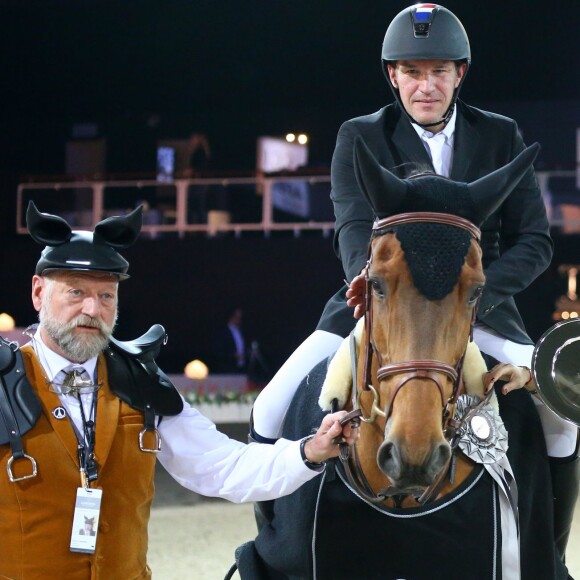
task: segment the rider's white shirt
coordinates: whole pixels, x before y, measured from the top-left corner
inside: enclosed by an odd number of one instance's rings
[[[441,132],[434,133],[414,123],[411,124],[417,133],[425,147],[432,161],[435,170],[438,175],[449,177],[451,169],[453,158],[454,136],[457,112],[455,108],[450,120]]]

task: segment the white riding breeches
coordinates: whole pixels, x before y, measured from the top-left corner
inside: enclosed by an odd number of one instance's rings
[[[254,430],[263,437],[274,439],[280,437],[281,427],[288,408],[302,380],[314,366],[335,352],[343,341],[341,336],[317,329],[296,349],[256,399],[253,409]],[[578,433],[578,428],[573,424],[561,418],[544,405],[537,397],[533,397],[542,423],[549,457],[569,457],[575,453]],[[501,362],[505,362],[520,366],[530,367],[534,349],[533,345],[518,344],[494,333],[490,328],[478,323],[474,329],[474,340],[480,350]]]
[[[316,330],[297,348],[260,393],[254,404],[253,411],[253,426],[256,433],[263,437],[274,439],[279,438],[283,421],[290,403],[302,380],[315,365],[336,352],[343,340],[341,336],[326,331]]]

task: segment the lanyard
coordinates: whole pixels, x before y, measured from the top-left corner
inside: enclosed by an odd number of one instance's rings
[[[98,466],[95,459],[94,449],[95,443],[95,429],[96,409],[97,393],[93,393],[89,416],[87,421],[80,393],[79,396],[80,409],[82,424],[82,433],[78,437],[79,442],[78,447],[78,452],[81,480],[83,487],[88,488],[91,481],[95,481],[98,476]]]

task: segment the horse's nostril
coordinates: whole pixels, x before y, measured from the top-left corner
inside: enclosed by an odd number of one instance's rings
[[[434,449],[429,462],[428,463],[428,467],[426,471],[430,479],[434,479],[445,466],[451,455],[451,449],[447,443],[442,443]]]
[[[390,459],[391,459],[393,451],[393,447],[394,447],[393,443],[384,443],[379,447],[378,456],[379,462],[381,463]]]
[[[384,442],[379,448],[377,454],[377,462],[381,470],[391,478],[398,477],[400,470],[400,459],[397,447],[391,442]]]

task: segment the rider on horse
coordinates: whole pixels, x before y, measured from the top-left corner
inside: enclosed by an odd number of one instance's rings
[[[352,349],[352,396],[326,396],[361,413],[360,437],[351,454],[328,466],[324,479],[274,503],[271,519],[260,529],[257,539],[240,549],[238,560],[242,578],[410,578],[430,579],[441,557],[441,546],[449,547],[445,578],[490,579],[566,578],[568,573],[556,553],[551,526],[552,512],[548,465],[539,417],[530,396],[522,390],[496,401],[499,416],[485,398],[476,399],[469,393],[466,347],[484,280],[479,225],[506,198],[533,161],[538,146],[529,148],[507,166],[467,185],[429,174],[402,181],[378,164],[362,140],[357,138],[353,163],[362,189],[377,216],[368,256],[367,295],[364,328]],[[310,371],[293,400],[284,422],[284,436],[299,437],[320,420],[321,383],[328,379],[338,353],[327,370],[325,360]],[[345,529],[357,529],[357,534],[344,534]],[[349,552],[346,560],[335,555]]]
[[[274,440],[279,436],[282,420],[302,377],[317,363],[333,353],[352,329],[355,322],[346,301],[360,315],[367,247],[374,216],[355,178],[353,166],[353,141],[359,135],[383,166],[404,177],[410,166],[422,166],[459,181],[470,182],[506,164],[525,148],[515,120],[466,105],[458,96],[471,62],[469,39],[462,24],[449,10],[433,4],[419,4],[405,9],[394,18],[387,30],[382,49],[382,66],[396,101],[372,114],[347,121],[340,129],[332,163],[332,197],[336,215],[335,246],[350,284],[342,288],[327,304],[316,331],[301,345],[279,371],[254,404],[253,435],[259,440]],[[534,345],[526,332],[513,297],[529,286],[549,265],[553,253],[544,202],[531,168],[512,193],[482,226],[482,246],[486,285],[480,304],[473,337],[482,351],[500,361],[530,367]],[[555,434],[547,440],[553,486],[558,492],[555,497],[556,531],[560,552],[564,554],[578,488],[577,428],[557,416],[539,401],[537,407],[545,432]]]

